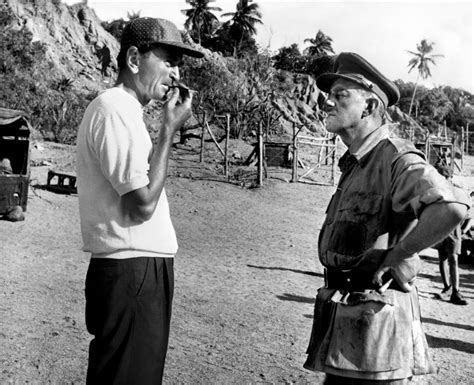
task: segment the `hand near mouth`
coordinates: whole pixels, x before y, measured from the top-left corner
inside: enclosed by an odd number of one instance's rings
[[[168,97],[168,93],[173,89],[176,88],[179,90],[180,102],[182,102],[189,97],[190,94],[196,91],[189,88],[188,86],[181,82],[176,81],[171,84],[168,89],[167,95]]]

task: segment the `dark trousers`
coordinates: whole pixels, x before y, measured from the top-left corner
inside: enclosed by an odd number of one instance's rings
[[[88,330],[94,337],[90,344],[87,377],[87,385],[127,384],[132,385],[161,384],[168,343],[174,283],[173,258],[157,258],[141,257],[120,260],[106,259],[91,259],[86,279],[86,325]]]
[[[395,380],[373,380],[355,379],[333,375],[327,374],[325,380],[324,385],[404,385],[409,383],[410,381],[409,379]]]

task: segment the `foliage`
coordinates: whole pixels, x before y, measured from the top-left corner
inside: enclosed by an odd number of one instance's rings
[[[468,114],[465,105],[474,104],[474,95],[460,89],[445,86],[429,89],[423,86],[417,86],[417,90],[416,97],[413,102],[414,118],[423,126],[431,132],[436,134],[439,126],[445,126],[456,132],[460,132],[461,127],[466,127],[468,120]],[[408,113],[410,106],[411,98],[416,85],[410,82],[406,83],[397,79],[396,84],[400,91],[400,98],[398,105],[403,112]]]
[[[241,38],[239,51],[235,51],[235,39],[231,24],[229,23],[224,23],[210,38],[202,42],[203,47],[222,54],[224,57],[232,56],[240,58],[250,55],[256,55],[258,52],[258,48],[255,39],[248,34],[244,34]]]
[[[316,56],[312,57],[308,60],[305,72],[306,73],[316,78],[320,75],[329,72],[331,72],[334,66],[336,55],[330,56]]]
[[[181,12],[187,17],[184,26],[190,33],[192,38],[200,44],[202,43],[202,40],[208,40],[219,27],[220,24],[213,12],[216,11],[222,11],[222,9],[218,7],[213,7],[209,6],[209,2],[213,2],[216,0],[185,0],[192,7]]]
[[[38,42],[33,42],[31,33],[23,29],[19,30],[9,27],[15,18],[8,8],[2,7],[0,11],[0,22],[2,42],[5,54],[1,56],[0,73],[0,82],[2,86],[0,90],[1,107],[23,110],[29,115],[32,124],[45,138],[64,143],[74,143],[77,129],[86,105],[93,95],[85,95],[75,92],[72,87],[73,79],[67,77],[51,76],[53,65],[47,58],[45,46]]]
[[[297,72],[304,73],[307,67],[308,59],[307,57],[302,55],[296,43],[295,43],[290,46],[280,48],[277,54],[273,58],[275,68],[292,72]]]
[[[242,43],[245,38],[254,36],[256,33],[256,24],[263,24],[261,19],[262,15],[259,8],[259,5],[251,0],[239,0],[236,6],[236,11],[223,14],[222,16],[225,17],[229,16],[232,18],[227,22],[225,23],[229,28],[230,35],[233,40],[233,54],[236,58],[241,49]]]
[[[260,121],[264,122],[266,131],[275,129],[278,117],[271,105],[273,99],[278,93],[277,79],[269,56],[265,54],[248,55],[243,59],[227,58],[198,60],[190,59],[186,61],[181,71],[183,80],[198,91],[193,102],[194,113],[203,124],[204,114],[205,112],[207,121],[212,121],[216,115],[223,115],[229,113],[231,117],[231,138],[241,138],[247,136],[256,130]]]
[[[311,45],[305,49],[304,53],[311,57],[319,57],[326,56],[330,53],[334,54],[334,51],[332,47],[332,38],[325,34],[319,29],[315,37],[316,38],[309,38],[304,40],[305,44],[308,41]]]
[[[419,102],[420,106],[418,113],[419,115],[419,121],[432,132],[436,132],[439,126],[444,123],[448,114],[452,109],[452,104],[444,92],[442,88],[436,88],[425,93]]]

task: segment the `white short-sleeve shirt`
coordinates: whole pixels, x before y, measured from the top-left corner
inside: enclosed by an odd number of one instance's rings
[[[124,258],[147,256],[173,257],[178,247],[175,232],[171,221],[166,194],[164,188],[151,219],[140,224],[133,223],[125,216],[121,207],[121,195],[148,185],[149,160],[152,150],[152,143],[143,119],[143,110],[138,100],[122,89],[115,87],[104,92],[91,102],[86,110],[78,132],[77,145],[77,175],[81,228],[84,245],[83,250],[92,253],[92,257]]]

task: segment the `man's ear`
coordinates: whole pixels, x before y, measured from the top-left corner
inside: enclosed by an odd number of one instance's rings
[[[133,74],[137,74],[138,72],[139,58],[139,54],[138,49],[134,46],[132,46],[128,48],[126,56],[126,64],[129,68],[130,70]]]
[[[362,118],[364,118],[370,115],[378,108],[379,104],[379,100],[375,98],[368,98],[366,101],[366,107],[363,112],[362,114]]]
[[[379,106],[380,101],[376,98],[369,98],[367,101],[367,109],[368,109],[370,114],[372,114]]]

